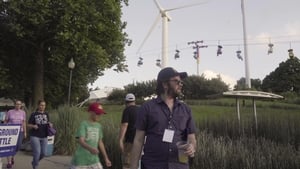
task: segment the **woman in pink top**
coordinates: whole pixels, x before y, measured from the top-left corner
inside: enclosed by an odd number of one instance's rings
[[[20,149],[22,144],[23,138],[25,138],[27,137],[26,130],[26,112],[21,109],[22,105],[22,103],[20,100],[16,100],[15,103],[15,108],[8,111],[6,115],[5,122],[8,124],[19,124],[21,125],[21,129],[19,135],[17,143],[16,152]],[[10,169],[14,163],[14,158],[15,157],[11,156],[7,158],[8,163],[7,164],[7,169]]]

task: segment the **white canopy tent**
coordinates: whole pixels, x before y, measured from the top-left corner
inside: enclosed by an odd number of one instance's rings
[[[91,91],[90,91],[89,95],[90,93],[89,97],[82,102],[76,105],[80,107],[85,103],[92,100],[98,100],[107,98],[110,93],[111,93],[114,88],[106,87],[107,88]]]
[[[3,106],[14,106],[14,104],[13,100],[5,98],[0,98],[0,104],[1,108]]]

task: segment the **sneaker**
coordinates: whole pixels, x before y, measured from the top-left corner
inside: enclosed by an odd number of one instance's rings
[[[12,168],[12,164],[10,163],[7,164],[7,169],[11,169]]]

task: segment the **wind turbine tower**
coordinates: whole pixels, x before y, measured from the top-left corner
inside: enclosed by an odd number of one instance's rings
[[[169,45],[168,38],[168,22],[171,21],[171,17],[168,14],[169,11],[191,7],[206,3],[207,1],[183,6],[167,9],[161,8],[163,7],[159,4],[158,0],[154,0],[155,3],[160,12],[152,26],[149,31],[139,48],[137,52],[138,53],[139,53],[144,44],[152,32],[158,22],[160,17],[162,18],[162,61],[161,68],[164,68],[168,66],[168,43]]]

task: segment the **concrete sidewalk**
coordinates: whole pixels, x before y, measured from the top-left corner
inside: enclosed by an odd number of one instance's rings
[[[39,169],[67,169],[70,167],[71,157],[72,156],[64,156],[58,155],[54,155],[52,156],[46,157],[40,161],[39,165]],[[19,151],[15,157],[15,163],[12,169],[32,169],[31,163],[32,159],[32,157],[31,152],[21,151]],[[7,160],[6,158],[2,158],[2,169],[6,169]],[[0,168],[1,169],[1,165]]]

